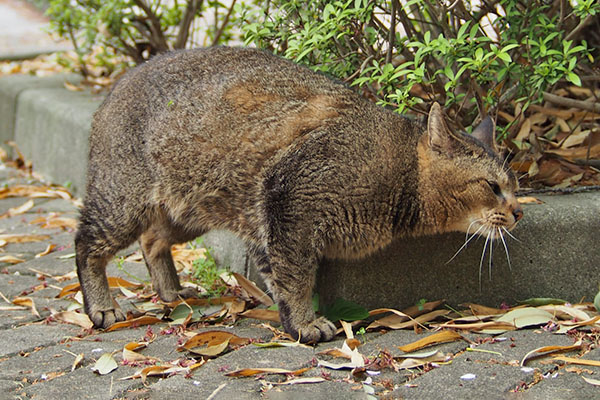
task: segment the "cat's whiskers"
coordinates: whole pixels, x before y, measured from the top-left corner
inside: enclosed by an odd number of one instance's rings
[[[508,248],[506,242],[502,233],[501,228],[497,228],[499,236],[503,244],[505,251],[507,259],[508,266],[510,271],[512,271]]]
[[[488,242],[490,241],[490,235],[492,231],[490,229],[487,234],[482,253],[480,261],[479,272],[479,288],[481,293],[482,281],[482,270],[483,260],[484,260],[487,249]]]
[[[493,244],[495,240],[495,230],[493,229],[489,231],[491,236],[490,241],[489,264],[488,269],[489,282],[492,278],[492,274],[493,254]]]
[[[468,239],[466,238],[464,243],[456,252],[446,263],[447,264],[448,264],[464,249],[473,238],[477,236],[477,235],[481,230],[485,228],[485,225],[481,225]]]
[[[477,219],[471,222],[466,231],[465,240],[466,242],[469,236],[469,232],[472,226],[476,223],[483,221],[483,218],[479,218],[481,219]]]
[[[502,228],[506,233],[508,235],[513,239],[518,242],[521,243],[521,240],[520,240],[513,235],[508,229],[505,228],[507,227],[502,227]]]

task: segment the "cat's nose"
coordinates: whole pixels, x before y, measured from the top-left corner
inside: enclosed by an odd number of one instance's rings
[[[523,211],[521,207],[518,207],[514,209],[513,212],[512,212],[515,219],[515,221],[519,221],[523,216]]]

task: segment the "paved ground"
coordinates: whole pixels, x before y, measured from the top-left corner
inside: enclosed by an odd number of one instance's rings
[[[71,47],[68,43],[54,39],[47,32],[49,24],[48,20],[43,13],[25,1],[13,0],[0,0],[0,59],[5,58],[20,58],[29,55],[54,51],[61,49],[68,49]]]
[[[475,345],[462,341],[438,345],[425,350],[438,350],[444,354],[444,362],[430,363],[418,368],[393,370],[402,362],[399,347],[427,336],[410,331],[372,332],[361,337],[360,354],[382,366],[380,370],[373,364],[367,372],[353,376],[350,370],[335,370],[316,366],[317,359],[340,363],[347,360],[318,354],[325,349],[342,346],[342,336],[333,342],[311,347],[260,348],[251,344],[228,352],[187,373],[179,373],[169,377],[148,377],[145,383],[140,379],[120,380],[132,375],[143,366],[124,361],[123,349],[126,343],[144,341],[150,342],[140,354],[154,358],[157,365],[175,364],[183,366],[201,362],[203,357],[175,350],[187,335],[214,329],[268,343],[274,335],[258,321],[250,319],[241,320],[233,326],[207,326],[184,331],[163,323],[102,333],[59,321],[50,316],[73,306],[72,298],[55,298],[62,288],[77,281],[74,276],[73,231],[69,228],[42,228],[40,222],[77,217],[77,209],[73,201],[56,198],[11,197],[0,200],[0,239],[5,240],[0,257],[12,256],[25,261],[17,264],[0,263],[0,340],[0,398],[62,399],[67,398],[106,399],[116,398],[139,399],[183,398],[240,399],[268,398],[273,399],[308,398],[314,399],[369,398],[369,391],[382,398],[522,398],[599,398],[600,389],[584,381],[583,377],[600,379],[600,367],[565,364],[550,357],[534,359],[523,369],[518,363],[529,351],[544,346],[573,344],[574,339],[566,335],[554,335],[539,329],[522,330],[506,333],[492,341],[487,335],[465,334]],[[267,367],[293,370],[314,366],[297,378],[315,378],[321,382],[282,385],[292,379],[286,376],[261,374],[257,377],[235,378],[225,374],[238,369]],[[42,185],[25,174],[2,164],[0,168],[0,189],[11,191],[16,185]],[[129,275],[148,278],[142,263],[124,263],[121,270],[113,263],[109,268],[109,275],[131,279]],[[91,369],[104,353],[111,353],[119,368],[106,375],[100,375]],[[15,234],[48,235],[44,240],[25,243],[12,243]],[[38,318],[26,305],[19,307],[12,303],[18,297],[32,299],[39,314]],[[582,356],[589,360],[600,360],[600,349],[594,348]],[[50,243],[56,246],[51,253],[38,257]],[[30,201],[28,210],[20,214],[17,208]],[[77,354],[83,356],[82,362],[72,369]],[[130,301],[120,298],[120,304],[130,310]],[[583,351],[575,351],[565,355],[578,357]]]

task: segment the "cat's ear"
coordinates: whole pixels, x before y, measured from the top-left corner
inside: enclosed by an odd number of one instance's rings
[[[428,141],[430,148],[440,151],[447,151],[451,150],[454,139],[453,135],[447,125],[444,116],[442,108],[436,101],[431,105],[427,123],[427,129]]]
[[[495,126],[494,122],[490,116],[488,116],[472,131],[472,136],[479,140],[492,150],[497,153],[498,151],[496,146],[495,135]]]

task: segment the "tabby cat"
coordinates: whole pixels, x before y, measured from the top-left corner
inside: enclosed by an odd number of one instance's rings
[[[494,147],[493,124],[488,118],[471,135],[450,132],[439,104],[433,104],[425,127],[367,101],[346,86],[296,64],[258,49],[221,47],[173,52],[161,55],[129,72],[118,82],[94,116],[89,143],[88,181],[76,241],[77,270],[84,297],[85,309],[96,327],[107,327],[126,318],[110,294],[105,273],[106,263],[119,251],[138,239],[154,286],[161,299],[166,302],[196,294],[180,285],[170,252],[172,244],[189,241],[213,229],[227,229],[242,238],[278,304],[284,330],[305,342],[331,340],[337,330],[331,321],[315,315],[310,301],[320,258],[361,258],[389,244],[393,238],[465,230],[498,238],[502,230],[510,230],[523,215],[514,195],[518,183],[499,157]]]

